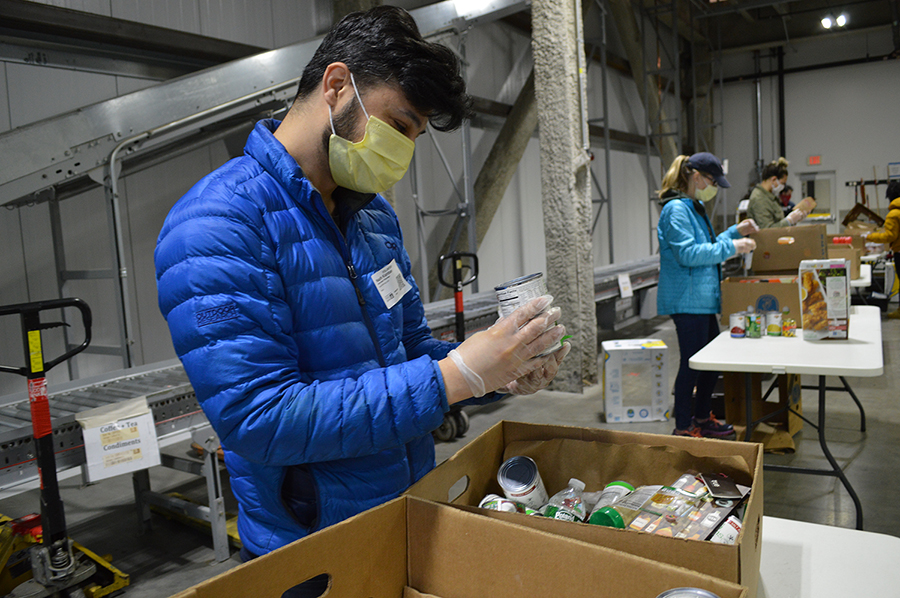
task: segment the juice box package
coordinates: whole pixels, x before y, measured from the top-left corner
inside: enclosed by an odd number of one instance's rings
[[[804,340],[818,340],[845,339],[849,338],[850,290],[850,274],[849,265],[846,259],[828,259],[824,260],[801,260],[798,275],[799,298],[801,305],[803,336]]]

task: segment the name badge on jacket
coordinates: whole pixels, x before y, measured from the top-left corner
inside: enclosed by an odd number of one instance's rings
[[[387,308],[390,309],[399,302],[402,297],[413,288],[410,285],[403,276],[395,260],[392,260],[388,265],[373,274],[373,281],[381,296]]]

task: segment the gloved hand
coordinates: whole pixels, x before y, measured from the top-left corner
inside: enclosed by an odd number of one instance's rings
[[[733,243],[737,254],[744,254],[748,253],[752,251],[756,248],[756,242],[752,239],[748,238],[734,239]]]
[[[532,359],[560,341],[565,334],[565,326],[555,324],[560,315],[560,309],[556,308],[545,311],[552,301],[552,296],[546,295],[532,300],[509,315],[499,320],[487,330],[475,334],[449,353],[449,357],[462,375],[474,397],[479,397],[506,385],[546,364],[546,358]]]
[[[516,395],[527,395],[532,394],[547,387],[554,378],[558,371],[559,367],[563,360],[570,351],[571,346],[568,342],[564,342],[562,348],[552,354],[540,359],[544,360],[544,365],[498,389],[497,392],[506,393]]]
[[[791,225],[795,225],[804,219],[808,215],[801,210],[795,209],[788,214],[787,219],[791,224]]]
[[[741,235],[746,236],[757,232],[760,230],[758,226],[752,218],[741,221],[737,226],[737,230]]]

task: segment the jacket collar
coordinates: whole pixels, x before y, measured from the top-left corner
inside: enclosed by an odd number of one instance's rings
[[[264,119],[257,122],[246,143],[244,153],[256,160],[268,174],[281,184],[296,201],[309,201],[313,194],[314,188],[297,162],[274,136],[275,131],[282,121],[274,119]],[[334,218],[342,229],[352,216],[375,198],[376,194],[365,194],[338,187],[332,195],[338,208]]]

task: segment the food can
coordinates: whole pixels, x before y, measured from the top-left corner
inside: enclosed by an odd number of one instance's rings
[[[720,598],[719,596],[709,591],[700,588],[686,587],[676,588],[665,591],[663,593],[659,594],[657,598]]]
[[[765,329],[765,318],[762,312],[747,312],[746,338],[759,338],[764,335]]]
[[[497,475],[498,481],[507,499],[517,502],[536,510],[540,509],[549,502],[549,498],[535,462],[527,456],[516,456],[509,459],[502,464]]]
[[[518,512],[518,508],[514,502],[494,494],[487,494],[479,504],[479,508],[504,512],[509,512],[513,513]]]
[[[709,542],[725,544],[735,544],[742,528],[742,521],[733,515],[729,517],[720,525],[709,539]]]
[[[747,318],[745,313],[741,312],[739,313],[732,313],[730,316],[730,329],[731,337],[736,338],[744,338],[746,335],[746,322]]]
[[[773,311],[766,314],[766,335],[771,336],[782,336],[782,316],[781,312]]]
[[[547,294],[546,282],[542,273],[539,272],[511,280],[494,288],[499,304],[499,314],[501,318],[509,315],[524,304],[533,299]]]

